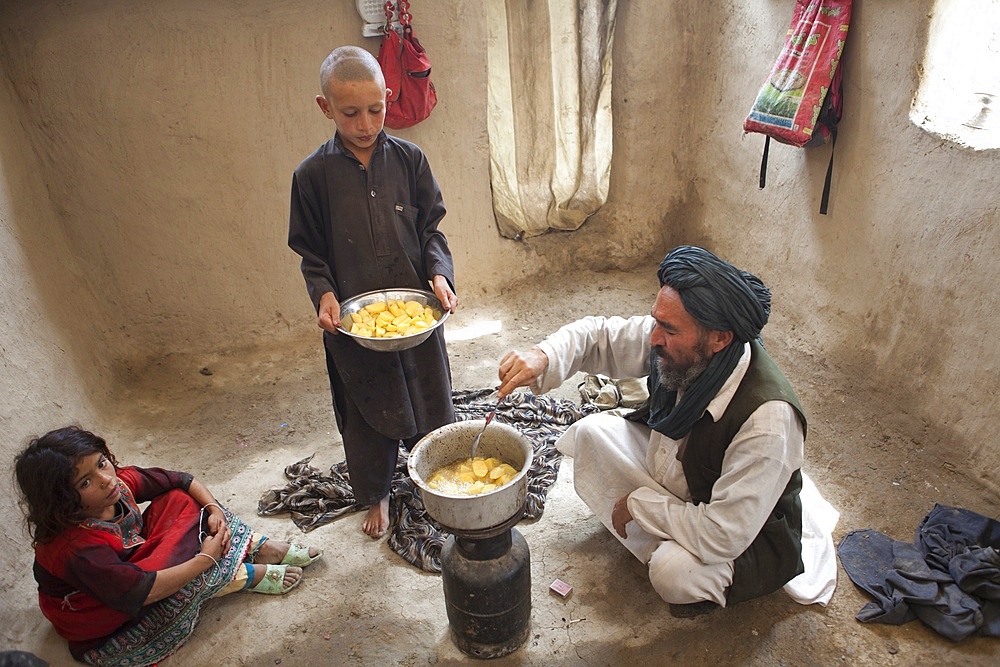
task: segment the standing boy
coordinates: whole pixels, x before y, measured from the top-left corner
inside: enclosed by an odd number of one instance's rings
[[[361,293],[386,288],[427,289],[429,283],[446,310],[454,312],[459,300],[455,293],[453,261],[446,239],[437,226],[445,214],[441,193],[422,151],[415,144],[384,134],[386,88],[378,61],[365,49],[347,46],[333,50],[320,67],[321,92],[315,99],[324,115],[335,123],[336,134],[302,162],[293,174],[288,245],[302,257],[301,268],[323,337],[336,421],[342,435],[350,480],[358,505],[370,506],[362,526],[365,534],[378,538],[388,530],[388,501],[400,441],[408,448],[433,429],[454,421],[450,372],[443,332],[440,328],[423,343],[402,352],[377,352],[363,348],[346,336],[338,335],[341,301]]]

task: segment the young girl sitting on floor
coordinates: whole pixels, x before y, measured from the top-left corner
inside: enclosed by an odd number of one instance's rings
[[[189,474],[156,468],[121,467],[101,437],[76,427],[66,427],[31,440],[15,461],[15,473],[35,551],[34,576],[38,584],[40,610],[68,643],[74,658],[94,665],[151,666],[177,650],[193,632],[203,602],[239,590],[282,595],[299,584],[303,568],[320,557],[320,550],[272,541],[260,535],[220,505],[206,487]],[[151,503],[141,513],[138,503]]]

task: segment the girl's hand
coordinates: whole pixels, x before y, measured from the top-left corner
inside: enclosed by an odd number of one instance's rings
[[[207,519],[207,525],[209,534],[214,535],[218,533],[221,529],[226,528],[226,522],[224,513],[220,508],[213,506],[208,506],[209,515]]]
[[[224,526],[217,533],[207,536],[202,542],[200,552],[208,555],[217,560],[229,550],[230,534],[228,526]]]

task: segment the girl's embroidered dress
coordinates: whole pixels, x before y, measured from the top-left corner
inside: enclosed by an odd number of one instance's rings
[[[116,518],[108,522],[90,519],[35,548],[34,576],[39,585],[39,603],[42,611],[62,637],[68,640],[73,657],[94,665],[141,666],[154,664],[176,651],[190,635],[195,626],[202,604],[232,581],[241,568],[251,542],[251,528],[224,509],[231,533],[230,548],[218,563],[167,598],[148,605],[142,605],[153,585],[156,571],[185,562],[200,552],[202,508],[187,492],[193,476],[157,468],[124,467],[118,470],[122,490]],[[150,501],[145,511],[140,511],[139,503]]]

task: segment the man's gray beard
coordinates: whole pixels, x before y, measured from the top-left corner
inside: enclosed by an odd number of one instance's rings
[[[657,362],[658,376],[660,384],[665,388],[672,391],[682,391],[688,388],[705,370],[709,363],[708,359],[702,358],[684,370],[668,368],[664,359],[658,358]]]

